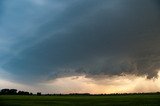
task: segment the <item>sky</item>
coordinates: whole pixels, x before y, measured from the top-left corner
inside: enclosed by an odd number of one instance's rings
[[[160,41],[160,4],[159,0],[11,0],[1,0],[0,3],[0,89],[5,88],[15,88],[35,92],[40,91],[44,93],[73,93],[75,92],[82,93],[86,92],[91,93],[113,93],[136,92],[152,92],[160,91],[160,47],[159,49]]]

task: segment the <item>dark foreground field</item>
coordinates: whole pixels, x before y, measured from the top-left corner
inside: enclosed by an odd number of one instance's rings
[[[130,95],[106,96],[6,96],[0,95],[0,106],[118,106],[125,105],[134,106],[160,106],[160,95]]]

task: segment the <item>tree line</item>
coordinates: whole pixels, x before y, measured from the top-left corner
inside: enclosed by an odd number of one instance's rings
[[[77,95],[78,96],[82,96],[80,95],[85,96],[106,96],[121,95],[146,95],[150,94],[148,95],[154,94],[152,95],[156,94],[160,94],[160,92],[150,92],[148,93],[120,93],[106,94],[97,94],[83,93],[77,93],[63,94],[42,94],[45,96],[67,96],[68,95],[73,96]],[[42,95],[41,92],[37,92],[37,94],[33,94],[32,92],[24,91],[19,91],[16,89],[1,89],[0,91],[0,95],[36,95],[41,96]]]
[[[33,95],[33,93],[26,91],[19,91],[16,89],[4,89],[0,90],[0,95]]]

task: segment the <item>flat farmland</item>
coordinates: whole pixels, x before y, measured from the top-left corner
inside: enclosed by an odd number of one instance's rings
[[[68,96],[70,95],[64,96],[28,96],[10,95],[0,95],[0,106],[160,106],[160,96],[159,94],[155,95],[157,94],[153,95],[121,95],[103,96]]]

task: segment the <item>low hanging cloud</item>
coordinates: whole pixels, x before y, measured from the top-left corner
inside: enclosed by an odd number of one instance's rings
[[[35,81],[44,80],[52,78],[52,79],[60,77],[78,75],[85,75],[88,77],[107,75],[111,76],[113,75],[132,74],[140,76],[142,75],[146,75],[150,78],[156,77],[160,67],[160,35],[159,37],[160,31],[160,9],[158,0],[119,0],[103,0],[99,1],[95,0],[91,0],[71,1],[67,3],[64,1],[58,1],[56,0],[52,2],[48,0],[43,2],[45,5],[38,7],[31,6],[40,18],[38,19],[34,16],[30,16],[25,20],[29,22],[32,20],[32,22],[38,20],[41,24],[24,23],[24,25],[29,27],[32,26],[31,30],[26,30],[21,34],[26,37],[22,39],[17,37],[17,41],[13,43],[9,50],[12,52],[17,51],[15,55],[10,55],[13,53],[8,53],[10,58],[6,57],[7,61],[1,65],[3,69],[13,74],[17,75],[17,78],[23,78],[25,82],[30,80]],[[26,13],[31,4],[36,5],[34,2],[25,7],[19,7]],[[52,8],[47,8],[52,4],[58,3],[60,7]],[[44,10],[41,15],[40,10]],[[23,24],[19,26],[23,29]],[[18,26],[17,30],[22,30]],[[18,16],[22,14],[15,14]],[[27,32],[31,31],[31,33]]]

